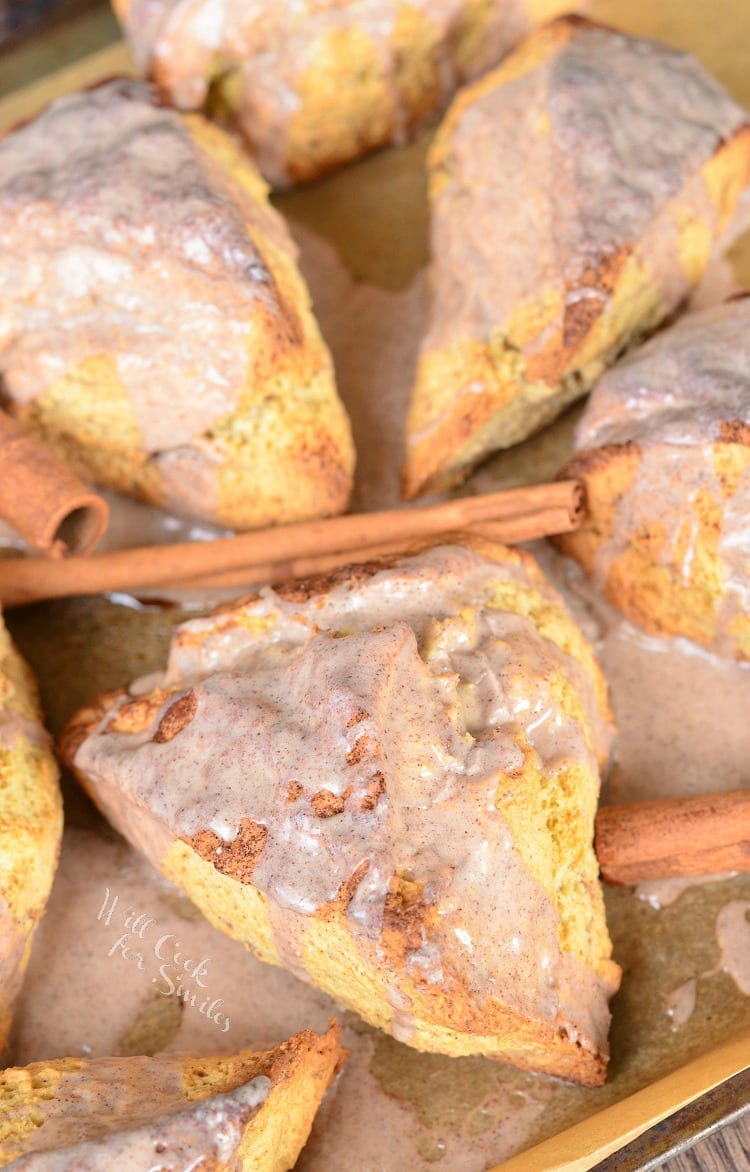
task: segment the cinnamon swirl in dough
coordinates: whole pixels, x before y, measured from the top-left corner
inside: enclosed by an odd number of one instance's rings
[[[327,578],[262,592],[178,628],[163,677],[101,698],[71,720],[62,740],[63,754],[113,825],[192,898],[213,923],[250,946],[263,960],[286,966],[362,1017],[418,1049],[453,1054],[485,1054],[592,1085],[604,1079],[607,1059],[608,999],[617,985],[592,842],[600,772],[610,733],[604,683],[589,647],[531,558],[520,551],[469,541],[354,567]]]
[[[750,297],[745,297],[687,316],[612,368],[596,386],[577,431],[578,454],[564,473],[584,480],[589,508],[581,531],[558,539],[563,550],[577,558],[616,606],[649,632],[686,636],[731,657],[750,660]]]
[[[82,476],[184,514],[238,529],[337,513],[346,507],[351,486],[353,450],[348,420],[335,389],[331,359],[314,320],[286,226],[267,202],[265,183],[228,136],[196,115],[184,116],[156,104],[147,85],[120,80],[59,100],[35,120],[0,141],[0,391],[8,409],[29,429],[50,443]]]
[[[447,115],[431,152],[432,300],[430,323],[419,361],[408,422],[404,484],[407,496],[456,482],[490,452],[516,444],[554,419],[566,405],[587,392],[614,358],[674,311],[701,278],[711,251],[750,176],[750,128],[747,115],[692,57],[655,42],[632,38],[576,18],[565,18],[531,36],[497,69],[461,93]]]

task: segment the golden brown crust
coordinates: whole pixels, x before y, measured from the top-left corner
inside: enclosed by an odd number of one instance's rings
[[[728,444],[735,444],[744,445],[750,447],[750,424],[743,421],[725,421],[721,424],[720,435],[721,442]]]
[[[89,705],[77,711],[67,723],[58,737],[58,751],[63,760],[71,762],[78,748],[119,699],[128,696],[126,689],[116,689],[101,694]]]
[[[274,586],[274,590],[284,601],[304,603],[317,596],[325,595],[338,586],[345,583],[355,588],[363,582],[374,576],[383,569],[396,564],[401,555],[394,555],[390,557],[382,557],[375,560],[364,561],[329,572],[302,579],[291,580]]]
[[[192,690],[181,696],[167,708],[161,718],[153,738],[155,743],[168,743],[191,721],[197,709],[197,700]]]
[[[583,483],[585,506],[584,523],[574,532],[554,539],[562,550],[579,560],[589,574],[593,573],[593,563],[597,549],[603,540],[610,536],[617,503],[628,490],[637,472],[641,457],[640,449],[634,441],[621,444],[609,444],[574,457],[559,474],[559,480],[573,477]]]
[[[221,1076],[223,1093],[233,1090],[261,1075],[269,1078],[274,1086],[287,1081],[295,1074],[301,1063],[311,1067],[311,1072],[324,1077],[326,1089],[345,1064],[349,1052],[341,1045],[341,1028],[339,1022],[332,1018],[326,1032],[321,1035],[309,1029],[302,1030],[272,1049],[265,1051],[244,1050],[235,1055],[187,1058],[184,1079],[191,1102],[217,1092],[214,1088],[217,1076]]]
[[[229,876],[243,883],[250,883],[256,865],[264,846],[268,833],[267,828],[248,819],[241,819],[237,835],[231,842],[226,842],[210,830],[204,830],[189,838],[183,839],[200,857],[209,862],[221,873]]]

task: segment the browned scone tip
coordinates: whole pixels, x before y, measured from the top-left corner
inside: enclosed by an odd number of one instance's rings
[[[555,539],[562,549],[577,559],[616,607],[645,630],[658,635],[681,635],[731,658],[750,659],[750,622],[745,605],[750,582],[746,552],[750,538],[750,343],[750,301],[745,296],[685,317],[613,367],[598,383],[577,429],[578,452],[560,475],[580,477],[586,487],[587,513],[579,530]]]
[[[59,734],[57,740],[57,751],[62,761],[67,765],[71,765],[77,749],[93,728],[95,728],[119,698],[124,697],[127,693],[127,689],[116,689],[102,693],[90,704],[78,710],[68,721]]]
[[[750,127],[747,114],[692,57],[656,42],[631,37],[580,18],[563,18],[531,35],[501,66],[458,94],[431,148],[432,298],[429,329],[422,347],[408,420],[404,489],[406,498],[455,484],[492,451],[516,444],[553,420],[570,402],[586,393],[615,358],[667,320],[700,281],[710,255],[750,177]]]
[[[332,1083],[343,1067],[351,1052],[341,1044],[341,1025],[337,1019],[331,1018],[325,1033],[320,1034],[308,1029],[300,1031],[291,1038],[282,1042],[271,1050],[264,1053],[257,1073],[265,1073],[275,1084],[278,1080],[290,1078],[301,1056],[309,1056],[314,1061],[313,1074],[323,1080],[326,1088]]]
[[[470,539],[360,566],[288,589],[268,590],[177,628],[164,676],[93,706],[72,721],[60,744],[67,761],[110,821],[193,899],[210,920],[272,963],[289,964],[341,1004],[418,1049],[458,1055],[478,1052],[595,1086],[603,1080],[607,1061],[607,1001],[620,979],[606,931],[592,842],[599,778],[611,736],[605,685],[590,649],[529,554]],[[558,736],[537,735],[536,712],[553,713]],[[496,722],[494,688],[499,687],[513,715]],[[549,986],[537,978],[542,959],[555,977]],[[470,762],[472,785],[461,782]]]

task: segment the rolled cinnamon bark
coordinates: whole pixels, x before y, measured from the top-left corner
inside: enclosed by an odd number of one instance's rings
[[[402,552],[425,540],[448,539],[450,535],[466,530],[499,542],[512,543],[570,530],[580,524],[582,516],[582,492],[576,481],[559,482],[450,501],[440,504],[291,524],[207,542],[191,542],[118,550],[56,564],[10,558],[0,564],[0,605],[11,606],[57,597],[118,591],[135,591],[164,586],[245,586],[311,576],[345,564],[393,552]]]
[[[654,879],[687,877],[750,870],[750,789],[600,808],[596,817],[595,847],[603,880],[612,885],[633,884]]]
[[[109,512],[106,503],[67,469],[43,444],[25,433],[11,417],[0,410],[0,519],[7,523],[30,545],[53,557],[91,551],[106,530]]]

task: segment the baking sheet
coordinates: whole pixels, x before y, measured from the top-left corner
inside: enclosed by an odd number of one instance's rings
[[[355,1058],[316,1126],[312,1143],[300,1163],[302,1169],[431,1167],[473,1172],[570,1125],[686,1063],[750,1023],[750,1002],[727,972],[700,979],[695,1010],[678,1028],[667,1012],[675,990],[696,975],[716,971],[720,959],[715,930],[717,915],[731,901],[750,901],[750,879],[738,877],[687,889],[674,903],[658,910],[626,889],[607,892],[607,909],[617,957],[625,970],[622,990],[613,1004],[611,1080],[600,1091],[586,1091],[479,1059],[453,1059],[419,1054],[345,1016]],[[429,134],[404,150],[383,152],[309,189],[280,196],[276,205],[292,218],[321,323],[334,352],[343,393],[352,409],[360,450],[357,508],[379,507],[394,500],[405,393],[426,299],[427,217],[423,165]],[[58,982],[76,982],[80,1010],[96,993],[85,949],[94,947],[99,972],[106,943],[94,931],[103,885],[136,891],[168,921],[187,925],[210,945],[217,972],[245,974],[247,988],[236,994],[234,1041],[275,1040],[300,1025],[299,1013],[321,1026],[331,1007],[321,995],[300,991],[294,1011],[295,979],[255,963],[234,944],[192,917],[189,908],[114,840],[72,781],[65,780],[68,833],[61,877],[72,884],[90,850],[98,870],[79,900],[60,882],[36,946],[14,1042],[19,1061],[66,1052],[75,1044],[48,991]],[[96,598],[21,609],[7,617],[11,631],[38,674],[52,730],[97,691],[119,685],[160,665],[177,611],[174,607],[122,605]],[[652,34],[697,52],[742,100],[750,104],[750,75],[745,54],[750,38],[750,4],[693,2],[626,3],[609,0],[592,5],[593,14],[632,31]],[[220,1049],[220,1038],[188,1010],[176,1016],[169,998],[158,1004],[129,972],[113,1012],[114,1041],[122,1047],[132,1044]],[[545,479],[555,473],[568,454],[575,410],[547,432],[482,467],[468,491]],[[115,73],[126,58],[117,46],[39,91],[0,104],[0,123],[25,116],[62,86]],[[750,280],[750,237],[740,232],[725,262],[715,265],[706,297]],[[399,1141],[397,1163],[378,1148],[378,1134],[390,1128]],[[365,1111],[371,1118],[366,1147],[355,1124]],[[726,761],[720,755],[708,784],[720,782]],[[733,769],[742,771],[742,746],[733,745]],[[118,983],[124,969],[103,967]],[[683,753],[692,731],[684,729]]]

